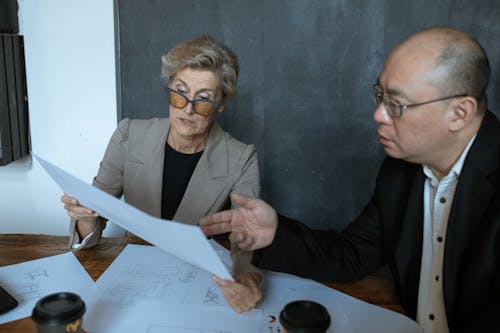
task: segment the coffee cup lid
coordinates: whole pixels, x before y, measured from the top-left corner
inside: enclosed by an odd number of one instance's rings
[[[331,321],[330,316],[325,307],[318,303],[312,301],[298,300],[287,304],[281,312],[279,319],[282,326],[287,330],[295,332],[325,332],[330,327]]]
[[[37,302],[32,313],[32,318],[36,323],[41,324],[49,325],[70,323],[82,317],[86,310],[85,305],[81,298],[77,294],[66,292],[62,292],[56,293],[44,297]]]

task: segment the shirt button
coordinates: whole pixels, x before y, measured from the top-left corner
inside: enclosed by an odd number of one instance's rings
[[[429,317],[430,320],[434,320],[434,318],[435,318],[433,314],[430,314]]]
[[[438,281],[439,281],[439,276],[437,276],[439,275],[435,276],[435,280]]]
[[[444,204],[445,202],[446,204],[446,198],[442,197],[439,199],[440,203]]]
[[[440,236],[438,236],[437,239],[438,242],[442,242],[443,240],[444,239]]]

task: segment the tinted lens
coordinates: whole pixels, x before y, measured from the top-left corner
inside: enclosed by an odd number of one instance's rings
[[[188,102],[188,101],[184,96],[179,93],[172,91],[169,92],[169,97],[170,101],[169,101],[171,105],[177,108],[182,108],[186,106]]]
[[[196,101],[194,104],[194,108],[196,113],[203,115],[209,115],[213,109],[215,107],[214,106],[211,102],[205,101]]]

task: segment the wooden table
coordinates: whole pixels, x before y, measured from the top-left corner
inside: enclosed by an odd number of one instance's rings
[[[0,267],[68,252],[68,237],[62,236],[28,235],[13,234],[7,235],[0,235]],[[324,283],[327,285],[352,296],[373,304],[378,305],[404,314],[404,312],[387,278],[381,273],[376,273],[354,283]],[[76,257],[88,272],[91,277],[95,280],[104,272],[116,257],[127,244],[148,244],[137,237],[125,237],[123,238],[104,238],[101,244],[91,249],[86,249],[75,252]],[[36,333],[36,327],[30,317],[0,325],[0,333]]]

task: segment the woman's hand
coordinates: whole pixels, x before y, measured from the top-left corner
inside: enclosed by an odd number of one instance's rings
[[[63,195],[60,200],[64,203],[64,207],[68,213],[69,216],[77,221],[76,227],[77,231],[81,238],[84,238],[94,230],[96,225],[96,219],[95,219],[98,215],[96,212],[89,208],[80,205],[76,199],[68,195]]]
[[[80,205],[75,198],[68,195],[63,195],[60,200],[64,203],[64,207],[68,213],[68,215],[78,221],[83,220],[93,220],[98,214],[91,209]]]
[[[235,277],[235,282],[221,279],[215,276],[212,277],[213,279],[221,289],[227,301],[234,310],[239,313],[248,311],[257,306],[262,299],[262,292],[259,287],[262,280],[262,274],[255,272],[247,272]]]

